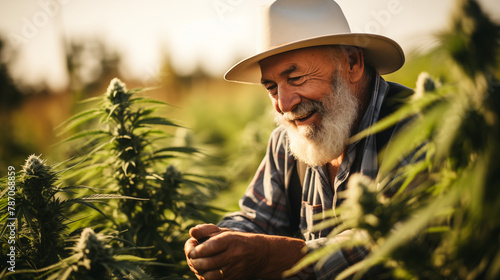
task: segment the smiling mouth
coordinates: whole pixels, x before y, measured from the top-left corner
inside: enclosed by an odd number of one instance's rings
[[[295,118],[294,122],[297,124],[299,124],[306,121],[313,115],[317,112],[317,110],[313,110],[309,112],[305,115]]]

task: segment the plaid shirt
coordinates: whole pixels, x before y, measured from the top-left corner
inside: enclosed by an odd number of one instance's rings
[[[297,232],[297,228],[293,228],[291,220],[292,212],[287,194],[286,186],[290,181],[296,179],[291,176],[295,161],[288,149],[288,141],[285,128],[279,127],[272,132],[266,154],[240,203],[241,211],[228,215],[219,223],[219,227],[224,227],[239,231],[288,236],[292,236]],[[376,137],[372,135],[349,145],[335,179],[333,188],[330,184],[327,167],[307,167],[302,188],[302,205],[300,211],[300,223],[299,228],[302,233],[307,245],[311,248],[317,248],[327,241],[326,237],[334,228],[314,231],[314,225],[322,221],[317,215],[322,215],[325,220],[329,212],[342,202],[337,198],[338,192],[344,190],[351,174],[358,172],[374,179],[378,171]],[[320,268],[315,268],[316,279],[333,279],[336,275],[349,266],[363,259],[369,252],[362,247],[351,250],[338,252],[330,257]],[[361,121],[358,132],[363,130],[374,124],[378,120],[383,100],[390,88],[390,84],[377,75],[371,101]]]

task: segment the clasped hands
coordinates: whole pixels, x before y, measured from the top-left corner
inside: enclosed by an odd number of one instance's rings
[[[257,277],[265,279],[281,279],[282,272],[293,266],[304,254],[302,250],[305,244],[303,240],[285,237],[232,231],[228,229],[220,228],[212,224],[203,224],[195,227],[190,230],[190,238],[185,244],[184,250],[189,267],[194,272],[198,279],[213,280],[224,279],[228,280],[235,279],[247,279],[251,277]],[[210,238],[200,244],[198,240],[203,240],[207,238]]]

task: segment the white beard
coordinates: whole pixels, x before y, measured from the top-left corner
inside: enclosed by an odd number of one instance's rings
[[[275,121],[279,124],[284,125],[287,129],[289,140],[289,148],[293,155],[310,166],[321,166],[339,157],[343,152],[346,146],[351,133],[352,127],[358,115],[359,102],[353,94],[344,79],[337,76],[334,80],[330,94],[318,101],[304,99],[293,111],[282,114],[275,112]],[[296,126],[292,121],[308,114],[314,110],[322,117],[320,125]]]

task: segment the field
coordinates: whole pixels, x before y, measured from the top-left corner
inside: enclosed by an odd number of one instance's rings
[[[175,74],[166,57],[160,75],[150,84],[120,79],[118,59],[104,49],[96,52],[103,74],[89,82],[79,77],[75,62],[82,58],[78,52],[80,42],[67,49],[67,71],[73,79],[69,89],[56,93],[43,86],[31,88],[15,83],[8,74],[8,60],[0,65],[0,85],[3,91],[0,115],[0,170],[5,173],[1,180],[2,263],[10,264],[0,274],[8,279],[115,279],[190,279],[194,277],[187,267],[182,249],[190,227],[200,223],[217,223],[223,215],[238,209],[238,201],[251,179],[265,152],[269,134],[275,126],[268,96],[261,86],[230,83],[201,72],[186,76]],[[491,217],[500,211],[500,170],[495,161],[500,155],[500,67],[500,26],[489,19],[476,1],[461,1],[449,27],[435,37],[439,45],[425,53],[415,52],[408,54],[406,65],[399,71],[383,78],[414,88],[416,92],[403,109],[374,127],[382,130],[402,117],[417,115],[410,127],[402,133],[387,154],[376,181],[352,180],[343,211],[357,214],[345,215],[338,229],[353,228],[355,233],[348,242],[322,248],[297,265],[295,269],[328,257],[338,249],[367,244],[374,250],[369,257],[348,269],[341,277],[364,272],[375,265],[383,265],[396,279],[495,279],[500,276],[500,222]],[[397,181],[386,181],[397,159],[415,149],[424,155],[424,160],[412,163],[398,173]],[[395,184],[399,190],[391,200],[380,197],[377,187],[392,188]]]

